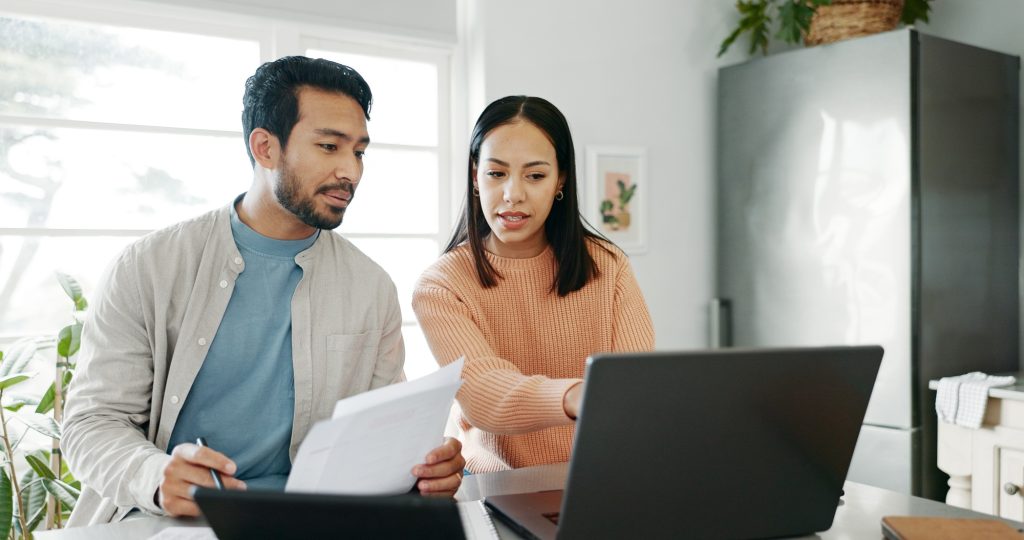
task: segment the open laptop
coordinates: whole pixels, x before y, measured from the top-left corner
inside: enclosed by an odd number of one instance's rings
[[[565,491],[487,497],[492,512],[524,537],[545,539],[622,538],[761,538],[802,535],[830,529],[883,353],[881,346],[754,350],[732,349],[691,352],[594,355],[587,363],[581,412]]]
[[[393,496],[352,496],[264,491],[217,490],[200,488],[194,491],[194,499],[219,540],[266,538],[281,539],[350,538],[394,539],[425,538],[442,540],[466,538],[456,503],[450,499],[424,497],[416,494]]]

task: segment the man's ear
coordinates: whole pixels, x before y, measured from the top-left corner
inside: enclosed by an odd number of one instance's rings
[[[280,146],[278,138],[267,130],[263,128],[256,128],[250,133],[249,140],[249,148],[257,164],[266,169],[271,170],[276,169],[281,155]]]

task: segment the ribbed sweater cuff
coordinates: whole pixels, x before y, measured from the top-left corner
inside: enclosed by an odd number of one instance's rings
[[[568,424],[574,421],[566,413],[564,407],[564,396],[571,388],[582,381],[581,379],[548,379],[539,385],[536,391],[538,403],[549,404],[541,408],[544,417],[539,419],[541,423],[548,425],[559,425]]]

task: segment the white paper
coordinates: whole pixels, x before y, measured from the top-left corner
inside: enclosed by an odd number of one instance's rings
[[[218,540],[210,527],[168,527],[149,537],[149,540]]]
[[[315,423],[300,446],[285,491],[361,495],[381,495],[406,493],[412,488],[416,480],[411,471],[415,465],[423,463],[427,453],[442,444],[444,429],[455,394],[461,385],[461,373],[463,362],[462,358],[418,380],[391,385],[337,401],[332,419]]]

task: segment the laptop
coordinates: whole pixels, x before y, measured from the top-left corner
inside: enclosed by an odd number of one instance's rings
[[[243,491],[197,488],[194,493],[195,500],[219,540],[266,538],[283,539],[340,538],[405,539],[410,538],[461,539],[465,537],[458,509],[452,499],[424,497],[416,494],[393,496],[354,496],[296,493],[264,490]]]
[[[485,501],[492,513],[524,537],[541,539],[626,538],[765,538],[811,534],[831,527],[884,350],[877,346],[696,351],[596,355],[588,361],[574,447],[565,490],[489,497]]]

